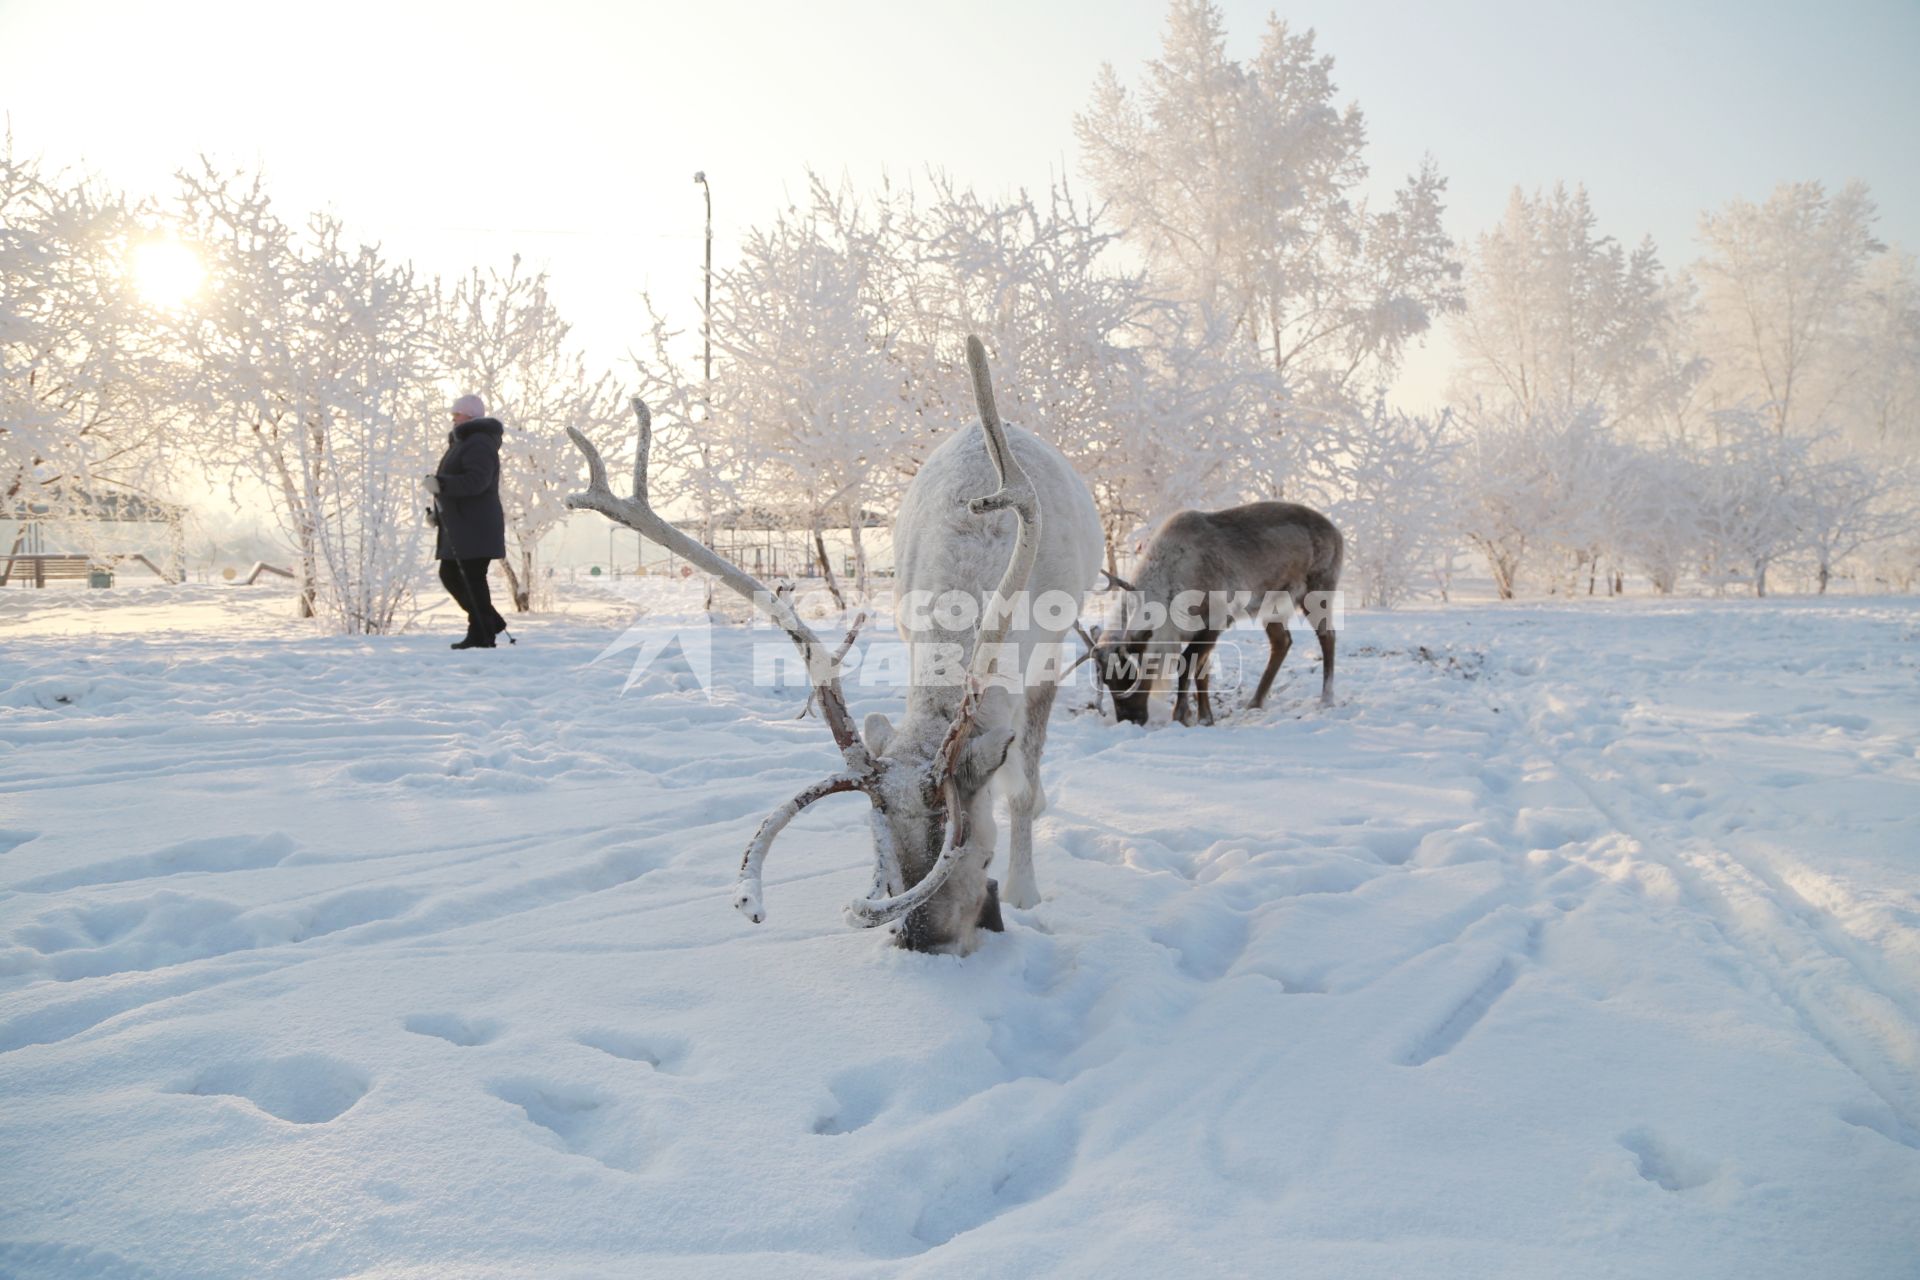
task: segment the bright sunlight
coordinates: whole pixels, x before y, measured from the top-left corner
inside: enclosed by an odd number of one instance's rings
[[[205,271],[201,261],[192,249],[176,240],[156,239],[143,242],[133,248],[130,264],[133,280],[142,298],[150,304],[168,310],[177,309],[192,300],[204,283]]]

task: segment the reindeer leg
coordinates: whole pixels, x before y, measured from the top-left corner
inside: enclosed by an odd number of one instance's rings
[[[1316,623],[1315,628],[1323,659],[1323,686],[1321,701],[1323,705],[1331,705],[1334,695],[1335,651],[1335,633],[1329,620],[1323,617]]]
[[[1010,906],[1025,909],[1037,906],[1041,899],[1032,863],[1033,821],[1046,808],[1039,767],[1056,690],[1055,684],[1047,683],[1028,692],[1026,700],[1026,720],[1017,747],[1018,761],[1009,763],[1021,771],[1007,790],[1010,821],[1008,873],[1002,900]]]
[[[1187,659],[1187,652],[1183,650],[1176,657],[1177,668],[1174,676],[1176,694],[1172,717],[1174,722],[1184,725],[1192,724],[1189,702],[1189,690],[1191,669]]]
[[[1270,655],[1266,666],[1249,706],[1253,709],[1262,708],[1276,676],[1290,649],[1291,637],[1287,622],[1283,620],[1267,623],[1266,630],[1270,643]]]
[[[1202,633],[1188,652],[1191,661],[1201,723],[1210,726],[1215,723],[1210,702],[1210,659],[1220,631],[1208,631]]]

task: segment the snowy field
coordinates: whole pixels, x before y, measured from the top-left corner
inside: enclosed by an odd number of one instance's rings
[[[1920,601],[1883,599],[1524,604],[1349,615],[1339,705],[1322,711],[1312,644],[1298,644],[1270,707],[1206,729],[1109,727],[1072,691],[1055,714],[1036,864],[1045,898],[967,960],[906,954],[839,918],[869,878],[864,799],[837,798],[805,811],[771,855],[764,926],[728,909],[737,855],[763,812],[839,759],[796,693],[753,687],[748,630],[717,632],[711,701],[678,663],[657,665],[621,697],[627,660],[593,661],[631,612],[605,598],[524,625],[518,648],[452,655],[439,633],[369,641],[315,637],[286,619],[286,596],[189,588],[0,594],[0,1275],[11,1277],[1027,1276],[1881,1277],[1915,1274],[1920,1246]],[[899,700],[851,682],[856,717]],[[657,599],[644,628],[672,628]]]

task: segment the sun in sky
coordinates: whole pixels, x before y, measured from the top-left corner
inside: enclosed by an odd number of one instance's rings
[[[205,280],[205,269],[198,256],[190,247],[170,238],[157,238],[137,243],[130,253],[130,268],[133,281],[141,297],[151,305],[168,310],[175,310],[187,304],[198,294]]]

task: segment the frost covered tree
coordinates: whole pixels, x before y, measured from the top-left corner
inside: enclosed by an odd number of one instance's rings
[[[1615,524],[1613,547],[1623,562],[1643,572],[1660,595],[1671,594],[1686,573],[1701,557],[1703,504],[1701,469],[1692,451],[1678,440],[1627,449],[1614,476],[1613,497]]]
[[[1501,222],[1477,238],[1467,257],[1465,312],[1453,323],[1461,354],[1462,396],[1510,404],[1524,414],[1568,414],[1590,404],[1604,407],[1610,419],[1658,423],[1696,372],[1693,360],[1674,365],[1664,358],[1677,324],[1670,310],[1672,296],[1650,239],[1630,251],[1611,236],[1601,235],[1585,187],[1556,185],[1552,191],[1529,196],[1516,187]]]
[[[1707,383],[1715,409],[1754,408],[1764,413],[1777,435],[1814,433],[1828,422],[1860,369],[1859,327],[1865,301],[1863,285],[1871,260],[1885,248],[1871,233],[1876,211],[1865,186],[1854,182],[1832,196],[1817,182],[1784,183],[1762,204],[1739,199],[1701,217],[1700,232],[1707,252],[1693,270],[1702,290],[1696,339],[1711,365]]]
[[[180,388],[204,464],[227,473],[237,486],[264,494],[295,561],[302,617],[320,615],[345,633],[382,633],[404,620],[403,608],[425,546],[417,482],[431,467],[439,437],[423,424],[438,421],[440,409],[426,343],[427,295],[406,267],[389,262],[375,247],[352,243],[336,219],[316,217],[299,233],[278,218],[261,182],[206,168],[181,174],[181,228],[206,263],[214,285],[201,305],[181,311],[175,331],[195,375]]]
[[[864,510],[890,502],[898,478],[891,463],[901,455],[910,412],[908,373],[897,353],[887,276],[893,262],[891,212],[885,201],[866,206],[848,191],[832,189],[815,177],[805,207],[790,207],[770,227],[748,231],[737,266],[715,273],[711,329],[714,346],[724,359],[711,392],[712,423],[739,463],[741,489],[769,507],[799,507],[831,592],[845,607],[825,546],[823,529],[844,524],[852,534],[857,586],[864,591],[867,565],[861,531]]]
[[[1863,569],[1874,580],[1885,587],[1903,594],[1912,593],[1920,579],[1920,493],[1910,488],[1902,497],[1904,508],[1909,514],[1901,532],[1866,549],[1862,555]]]
[[[538,561],[539,541],[568,516],[563,497],[577,487],[577,455],[565,432],[573,426],[604,447],[626,412],[610,374],[589,372],[584,355],[568,343],[570,328],[550,299],[546,273],[523,273],[517,255],[506,272],[475,269],[448,289],[437,284],[429,336],[443,387],[451,394],[478,393],[506,429],[501,450],[501,494],[509,542],[505,569],[516,610],[534,609],[542,581]]]
[[[315,616],[320,573],[316,520],[308,500],[315,483],[304,473],[302,433],[318,396],[317,373],[326,357],[315,348],[320,340],[305,324],[306,267],[297,248],[294,230],[277,216],[261,178],[223,173],[204,163],[201,171],[181,173],[180,221],[217,285],[204,304],[179,318],[180,340],[196,374],[185,390],[189,413],[202,426],[193,439],[204,465],[236,482],[251,481],[264,493],[294,559],[301,617]]]
[[[1915,260],[1912,254],[1891,250],[1872,261],[1864,276],[1852,338],[1856,350],[1851,364],[1855,370],[1846,387],[1839,416],[1849,431],[1850,444],[1865,450],[1895,450],[1910,456],[1920,447],[1920,281],[1916,281]]]
[[[1150,525],[1179,508],[1217,506],[1275,498],[1288,491],[1301,450],[1293,428],[1306,421],[1323,428],[1327,414],[1311,412],[1295,402],[1281,376],[1221,329],[1188,323],[1178,311],[1158,314],[1141,347],[1146,375],[1141,404],[1123,427],[1130,466],[1126,483],[1136,509]]]
[[[1470,256],[1468,313],[1457,324],[1463,356],[1458,388],[1475,399],[1476,438],[1463,476],[1473,542],[1486,554],[1503,595],[1523,562],[1585,570],[1590,591],[1602,566],[1636,565],[1665,593],[1693,568],[1718,587],[1743,579],[1764,596],[1776,562],[1805,559],[1823,590],[1838,563],[1880,542],[1887,486],[1865,482],[1875,466],[1847,451],[1902,440],[1913,411],[1920,321],[1909,263],[1872,239],[1873,204],[1857,183],[1832,197],[1816,183],[1784,184],[1761,206],[1738,200],[1702,219],[1707,254],[1688,274],[1666,279],[1649,245],[1632,254],[1598,231],[1584,191],[1514,194],[1502,223],[1478,239]]]
[[[1662,305],[1669,322],[1655,329],[1651,381],[1656,393],[1641,400],[1639,413],[1626,424],[1635,440],[1651,445],[1669,441],[1692,443],[1700,439],[1712,410],[1712,397],[1707,386],[1707,364],[1695,341],[1699,326],[1700,305],[1698,284],[1690,271],[1680,270],[1666,277]]]
[[[678,506],[701,527],[703,545],[715,546],[716,522],[722,512],[743,503],[735,446],[751,444],[715,428],[704,380],[694,375],[682,357],[681,332],[672,329],[649,295],[641,296],[648,326],[642,349],[632,354],[637,396],[649,406],[652,433],[650,485],[661,506]],[[704,574],[706,585],[705,608],[714,608],[714,579]]]
[[[1121,425],[1133,415],[1143,379],[1142,355],[1126,340],[1155,307],[1139,273],[1107,269],[1102,256],[1114,237],[1060,185],[1039,202],[1024,192],[1005,200],[989,200],[934,173],[928,198],[900,222],[902,247],[914,264],[902,313],[910,319],[900,350],[916,377],[925,414],[965,431],[973,393],[965,368],[954,359],[968,333],[979,334],[992,352],[1001,410],[1007,420],[1043,435],[1068,455],[1097,491],[1128,467]],[[926,451],[939,441],[920,442]]]
[[[1475,423],[1460,459],[1464,492],[1461,519],[1462,536],[1486,559],[1500,599],[1512,599],[1527,555],[1553,520],[1547,463],[1534,438],[1532,419],[1510,415]]]
[[[1778,417],[1771,413],[1732,409],[1712,415],[1713,443],[1700,451],[1699,488],[1702,574],[1718,590],[1742,578],[1751,583],[1756,596],[1766,597],[1772,564],[1794,548],[1800,517],[1798,501],[1811,450],[1805,440],[1781,435]]]
[[[1460,516],[1463,537],[1486,558],[1500,599],[1514,598],[1522,571],[1546,551],[1560,554],[1551,582],[1561,582],[1560,570],[1595,564],[1607,539],[1613,463],[1608,436],[1597,410],[1590,406],[1568,413],[1524,414],[1511,405],[1488,411],[1483,405],[1469,418],[1466,444],[1459,454]]]
[[[1298,495],[1326,512],[1346,537],[1347,557],[1342,584],[1358,587],[1361,605],[1390,609],[1429,582],[1445,583],[1445,569],[1458,548],[1458,493],[1454,465],[1463,445],[1451,414],[1414,415],[1393,411],[1379,398],[1368,410],[1320,437],[1325,443],[1297,468]]]
[[[1811,563],[1819,594],[1825,594],[1839,565],[1880,543],[1890,541],[1912,528],[1920,512],[1913,507],[1911,467],[1903,467],[1892,458],[1842,454],[1802,466],[1794,486],[1793,507],[1800,553]]]
[[[1271,18],[1251,61],[1228,59],[1224,17],[1208,0],[1173,0],[1160,57],[1149,64],[1141,88],[1129,91],[1109,64],[1099,75],[1087,107],[1074,121],[1086,168],[1129,242],[1143,254],[1154,281],[1191,306],[1203,327],[1219,321],[1282,376],[1297,396],[1312,404],[1344,402],[1392,373],[1407,343],[1460,304],[1459,267],[1441,223],[1445,183],[1430,163],[1405,181],[1385,208],[1376,208],[1359,192],[1368,175],[1365,120],[1356,105],[1338,106],[1331,59],[1318,53],[1312,31],[1298,34]]]
[[[1284,397],[1278,378],[1227,340],[1186,323],[1177,306],[1152,294],[1142,273],[1113,265],[1108,256],[1115,234],[1062,183],[1038,201],[1028,193],[991,201],[936,175],[930,197],[906,226],[914,270],[909,304],[897,309],[913,323],[902,349],[927,395],[923,411],[962,424],[972,394],[954,357],[967,333],[980,333],[992,351],[1008,419],[1044,435],[1065,453],[1090,485],[1105,530],[1109,567],[1140,527],[1181,507],[1232,502],[1260,475],[1281,471],[1277,409]]]
[[[1540,546],[1557,554],[1556,573],[1550,589],[1578,595],[1583,576],[1590,595],[1604,565],[1611,589],[1621,535],[1620,482],[1628,449],[1617,441],[1598,405],[1537,418],[1540,428],[1538,444],[1545,458],[1554,516],[1543,531]]]
[[[326,336],[327,361],[315,371],[315,395],[303,412],[303,428],[291,434],[303,484],[302,509],[311,524],[320,572],[317,599],[322,614],[336,630],[346,634],[387,634],[402,624],[426,546],[420,519],[420,479],[433,465],[418,424],[441,407],[431,395],[431,355],[425,342],[430,302],[408,267],[389,262],[376,247],[351,243],[337,222],[318,218],[306,262],[309,323]]]
[[[1115,237],[1061,185],[1039,202],[1026,192],[995,202],[936,173],[930,180],[930,195],[903,225],[903,246],[916,265],[908,283],[912,323],[902,352],[926,379],[925,409],[964,428],[973,393],[964,368],[954,358],[967,333],[979,333],[993,354],[1003,413],[1012,421],[1045,435],[1077,462],[1087,463],[1114,423],[1132,408],[1142,374],[1139,352],[1126,341],[1156,308],[1140,273],[1108,269],[1102,257]]]
[[[88,178],[46,172],[39,163],[16,156],[10,136],[0,143],[0,507],[34,502],[61,512],[82,501],[92,489],[152,492],[165,453],[168,395],[163,323],[142,299],[130,274],[129,256],[160,231],[152,211]]]

